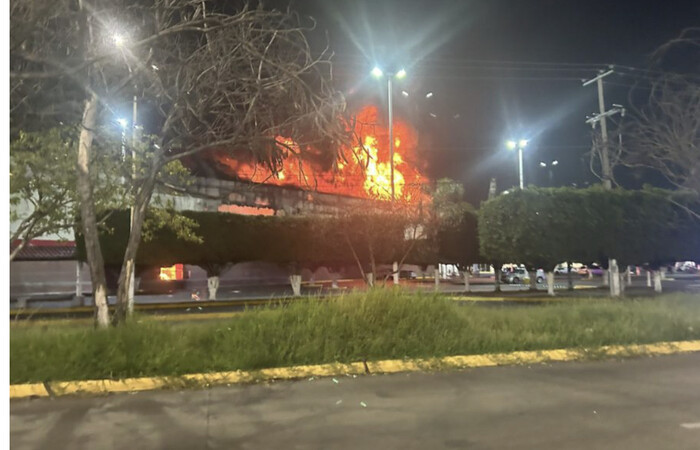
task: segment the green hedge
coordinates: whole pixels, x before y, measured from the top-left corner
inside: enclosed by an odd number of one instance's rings
[[[700,224],[690,213],[668,200],[673,197],[691,205],[694,198],[659,190],[628,191],[619,189],[610,191],[595,187],[590,189],[553,188],[533,188],[517,190],[484,203],[479,213],[479,233],[481,252],[487,260],[498,262],[522,262],[534,267],[552,268],[562,261],[601,262],[614,257],[622,265],[638,265],[649,264],[653,266],[678,260],[697,259],[700,254]]]

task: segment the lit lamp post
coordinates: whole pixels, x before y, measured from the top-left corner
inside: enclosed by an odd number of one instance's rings
[[[404,69],[400,69],[397,73],[387,73],[388,101],[388,114],[389,136],[390,158],[391,195],[392,202],[395,200],[394,169],[394,151],[393,126],[393,112],[392,89],[392,80],[395,76],[398,79],[404,79],[407,73]],[[384,73],[381,68],[375,66],[371,72],[372,76],[378,79],[382,77]]]
[[[549,164],[542,161],[539,162],[540,167],[545,168],[549,167],[548,176],[549,174],[549,180],[550,188],[553,184],[553,167],[557,166],[559,164],[558,160],[554,160],[549,163]]]
[[[519,173],[519,183],[520,189],[524,189],[523,166],[523,149],[528,145],[528,141],[524,139],[518,141],[510,140],[506,142],[506,145],[509,150],[513,150],[518,149]]]

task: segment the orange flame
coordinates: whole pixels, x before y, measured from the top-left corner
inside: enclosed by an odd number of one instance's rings
[[[226,172],[246,181],[284,186],[293,186],[320,192],[380,200],[391,200],[391,170],[388,131],[387,127],[380,123],[379,110],[374,106],[366,106],[356,115],[355,135],[360,137],[361,143],[353,146],[342,148],[332,170],[322,170],[318,164],[295,156],[301,154],[298,145],[290,139],[278,136],[277,141],[288,149],[281,169],[274,173],[268,169],[234,159],[222,152],[214,156]],[[415,130],[404,122],[399,120],[394,122],[394,187],[396,199],[410,201],[425,197],[421,188],[427,181],[419,169],[420,164],[416,154],[417,140]]]

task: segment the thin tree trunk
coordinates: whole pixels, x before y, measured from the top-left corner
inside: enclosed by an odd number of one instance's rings
[[[569,291],[573,291],[574,290],[574,286],[573,279],[571,272],[571,264],[567,262],[567,275],[568,289]]]
[[[655,270],[653,271],[654,291],[658,293],[662,293],[662,275],[660,271],[659,270]]]
[[[347,233],[344,233],[344,236],[349,247],[352,253],[354,259],[360,271],[363,281],[369,285],[369,281],[361,262],[351,242]],[[370,287],[372,286],[371,284]]]
[[[10,262],[14,260],[14,259],[19,253],[26,245],[27,244],[27,240],[26,239],[22,239],[19,245],[11,252],[10,257]]]
[[[395,261],[392,266],[393,284],[395,285],[399,285],[399,265],[397,261]]]
[[[146,213],[155,185],[156,178],[161,166],[162,158],[162,154],[156,154],[154,157],[145,180],[135,196],[131,229],[127,246],[124,257],[119,279],[117,302],[114,318],[115,324],[123,323],[126,319],[127,315],[133,313],[133,305],[129,306],[129,287],[133,281],[133,277],[135,273],[135,260],[142,235],[142,231]]]
[[[293,296],[297,297],[301,296],[301,284],[302,276],[298,274],[294,274],[289,276],[291,286],[293,291]]]
[[[103,258],[98,237],[97,223],[89,168],[90,154],[96,125],[98,98],[93,94],[90,99],[86,101],[79,141],[77,163],[77,189],[80,200],[81,219],[87,256],[87,260],[90,271],[92,283],[92,291],[95,307],[95,316],[96,326],[103,328],[109,326],[109,314],[107,300],[107,289]]]
[[[610,281],[610,297],[620,297],[620,276],[618,262],[614,259],[612,259],[609,267]]]
[[[528,272],[528,275],[530,279],[529,288],[530,291],[537,291],[537,284],[536,280],[537,276],[537,269],[535,269],[532,273]]]
[[[494,276],[495,280],[494,282],[495,292],[501,292],[500,279],[501,268],[502,266],[501,264],[497,264],[495,265],[494,266]]]
[[[434,272],[434,277],[435,291],[439,291],[440,287],[440,280],[439,265],[435,267]]]
[[[625,291],[625,274],[619,274],[619,282],[618,280],[619,285],[618,287],[619,291],[619,295],[623,295]]]
[[[555,295],[554,288],[554,273],[551,271],[546,273],[548,295],[553,296]]]
[[[647,287],[652,287],[651,274],[651,270],[648,269],[646,273],[647,277]]]
[[[470,274],[468,270],[464,270],[463,272],[464,284],[464,289],[466,293],[470,292]]]
[[[217,275],[208,276],[207,280],[208,296],[208,300],[216,300],[217,291],[219,287],[220,283],[220,277]]]

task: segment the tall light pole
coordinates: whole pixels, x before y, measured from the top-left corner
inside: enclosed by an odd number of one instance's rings
[[[390,172],[391,194],[391,200],[395,202],[394,164],[394,152],[393,123],[393,110],[392,87],[392,80],[395,76],[398,79],[404,79],[407,73],[404,69],[400,69],[397,73],[387,73],[388,111],[389,140],[390,154]],[[370,73],[376,78],[380,78],[384,75],[384,71],[380,67],[375,66]]]
[[[517,140],[519,141],[510,140],[506,142],[506,145],[509,150],[513,150],[518,149],[519,173],[519,183],[520,189],[524,189],[523,161],[523,149],[528,145],[528,141],[524,139]]]

